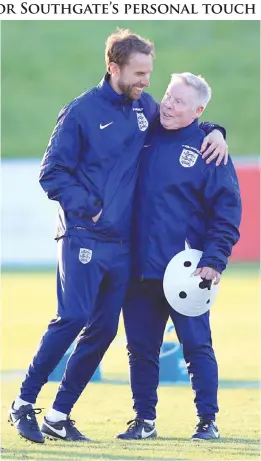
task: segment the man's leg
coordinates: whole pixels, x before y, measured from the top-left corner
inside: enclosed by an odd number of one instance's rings
[[[188,369],[195,397],[194,402],[196,406],[199,421],[195,435],[194,433],[192,439],[203,439],[218,438],[219,436],[217,428],[215,424],[215,414],[219,411],[217,399],[218,383],[218,367],[213,349],[209,319],[209,312],[197,317],[190,317],[184,316],[169,307],[171,317],[173,321],[179,340],[183,347],[183,353]]]
[[[114,243],[110,245],[111,257],[111,268],[104,278],[102,282],[95,306],[94,310],[86,326],[83,330],[78,341],[75,349],[68,361],[65,373],[60,386],[53,405],[53,410],[62,413],[66,416],[70,414],[71,410],[94,373],[110,344],[115,337],[117,332],[120,313],[129,280],[130,265],[129,254],[129,248],[118,244]],[[48,436],[52,436],[51,425],[47,415],[42,427],[42,431]],[[62,436],[61,439],[68,440],[67,436]],[[60,426],[62,421],[56,423]],[[54,424],[53,429],[57,428]]]
[[[98,244],[95,240],[75,237],[65,237],[58,242],[57,296],[58,300],[57,317],[51,321],[30,366],[19,395],[12,406],[9,417],[11,423],[15,425],[20,435],[32,441],[43,441],[35,417],[32,407],[42,387],[47,381],[50,374],[57,365],[64,354],[86,323],[91,314],[104,272],[99,260],[100,256]],[[88,263],[84,264],[79,260],[80,248],[92,250],[92,258]],[[30,411],[29,419],[27,416]]]
[[[159,359],[160,349],[163,339],[165,327],[169,314],[162,295],[162,282],[155,280],[146,280],[142,282],[134,279],[129,286],[126,300],[123,309],[124,322],[127,338],[127,346],[129,357],[131,385],[134,403],[133,409],[135,410],[137,416],[125,433],[118,434],[117,438],[128,439],[138,439],[152,437],[156,436],[154,421],[156,417],[157,391],[159,380]]]

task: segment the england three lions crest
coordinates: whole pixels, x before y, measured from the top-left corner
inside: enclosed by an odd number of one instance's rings
[[[187,149],[183,149],[180,156],[179,160],[180,164],[184,167],[193,167],[197,161],[198,155],[197,153],[192,151],[192,150]]]
[[[84,248],[80,248],[79,255],[79,260],[82,264],[86,264],[90,262],[92,258],[92,250]]]
[[[143,113],[136,112],[138,124],[138,126],[141,131],[145,131],[148,127],[148,121]]]

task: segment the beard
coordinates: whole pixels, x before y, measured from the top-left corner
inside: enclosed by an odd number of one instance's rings
[[[135,95],[134,92],[134,87],[139,85],[135,84],[137,85],[129,85],[124,83],[120,81],[118,83],[118,86],[121,91],[128,99],[135,100],[140,98],[140,95]]]

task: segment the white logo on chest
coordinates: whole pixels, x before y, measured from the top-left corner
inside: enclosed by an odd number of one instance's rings
[[[82,264],[86,264],[90,262],[92,258],[92,250],[84,248],[80,248],[79,255],[79,260]]]
[[[148,121],[143,113],[136,112],[138,124],[138,126],[141,131],[145,131],[148,127]]]
[[[183,149],[180,156],[179,160],[180,164],[184,167],[193,167],[197,161],[198,155],[197,153],[192,151],[192,150],[187,149]]]
[[[115,122],[111,122],[109,123],[108,123],[104,125],[101,123],[100,124],[100,129],[102,130],[114,123]]]

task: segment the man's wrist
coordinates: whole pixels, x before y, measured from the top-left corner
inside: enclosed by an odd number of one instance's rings
[[[202,267],[208,267],[215,270],[221,274],[225,269],[226,268],[226,264],[222,261],[221,261],[216,258],[204,258],[203,256],[199,262],[197,267],[199,268]]]
[[[226,132],[225,128],[221,126],[216,124],[211,124],[213,125],[213,129],[209,132],[215,131],[215,130],[220,132],[225,140],[226,140]]]

